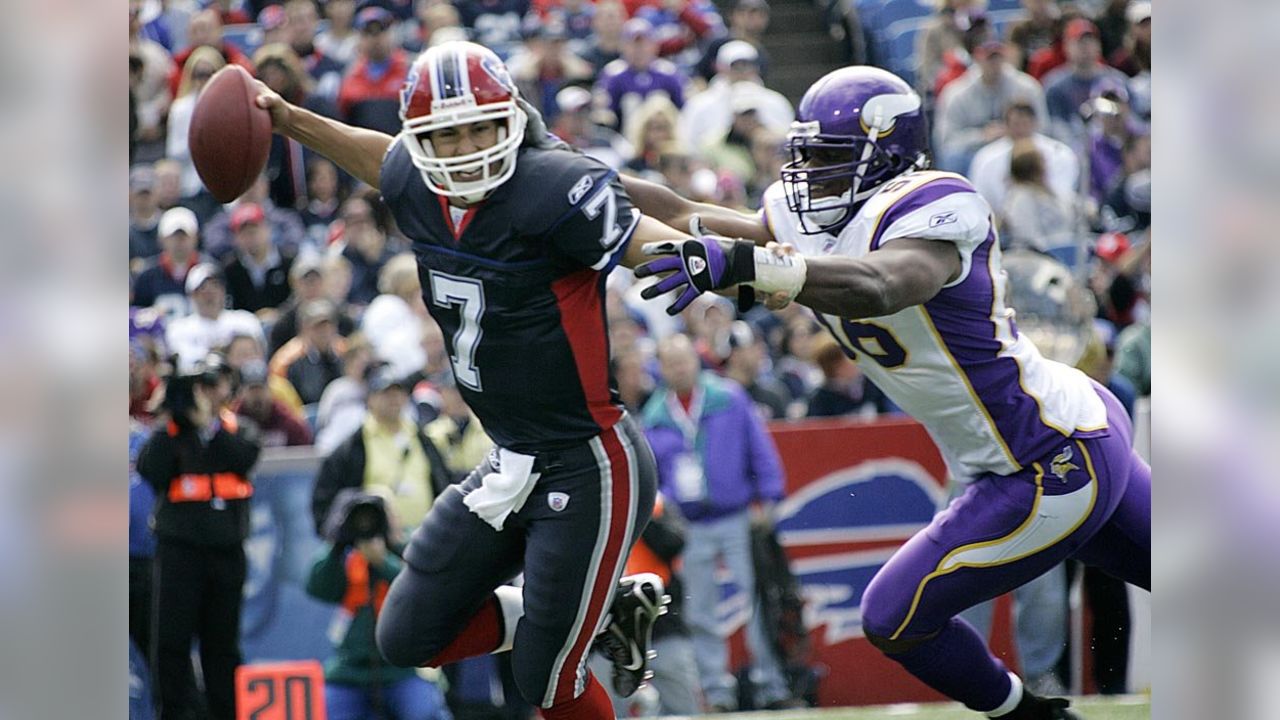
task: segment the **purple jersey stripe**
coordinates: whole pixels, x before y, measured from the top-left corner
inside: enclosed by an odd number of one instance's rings
[[[883,233],[899,219],[931,203],[956,193],[976,193],[974,189],[968,182],[959,178],[943,177],[927,182],[893,203],[878,219],[872,234],[871,250],[878,249]]]
[[[999,355],[1002,345],[996,334],[996,325],[991,316],[994,302],[994,285],[988,267],[989,252],[995,237],[990,236],[974,253],[969,277],[958,286],[945,290],[923,306],[939,338],[973,388],[975,398],[984,408],[1016,461],[1023,464],[1036,460],[1060,443],[1065,433],[1043,422],[1038,400],[1023,390],[1020,365],[1011,357]],[[973,308],[987,308],[985,317]],[[1015,338],[1018,332],[1011,322],[1011,330]]]

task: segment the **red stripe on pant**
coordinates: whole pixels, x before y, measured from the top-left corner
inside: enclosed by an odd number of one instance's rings
[[[596,628],[607,606],[611,603],[614,587],[626,556],[626,547],[635,489],[632,484],[632,467],[620,439],[621,428],[616,426],[598,436],[611,463],[612,498],[610,520],[603,553],[592,587],[587,616],[560,671],[559,677],[552,680],[557,684],[552,706],[573,699],[576,687],[577,671],[594,637]]]

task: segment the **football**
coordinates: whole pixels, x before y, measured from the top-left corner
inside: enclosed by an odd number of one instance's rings
[[[256,96],[253,78],[240,66],[232,64],[224,67],[213,76],[199,97],[192,116],[188,140],[191,157],[201,180],[217,200],[224,203],[234,200],[248,189],[265,167],[269,152],[272,132],[269,112],[253,103]]]

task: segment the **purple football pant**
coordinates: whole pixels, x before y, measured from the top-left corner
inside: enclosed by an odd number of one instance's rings
[[[925,683],[977,712],[1004,711],[1013,694],[1013,682],[1003,664],[991,654],[982,638],[956,614],[975,604],[997,597],[1041,575],[1069,557],[1093,565],[1131,584],[1150,589],[1151,468],[1131,448],[1132,426],[1122,406],[1107,389],[1094,384],[1107,409],[1110,434],[1104,437],[1063,438],[1062,445],[1013,475],[983,475],[892,556],[871,581],[861,601],[864,632],[875,645]]]

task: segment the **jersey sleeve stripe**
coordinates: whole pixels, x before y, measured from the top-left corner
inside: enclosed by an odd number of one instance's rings
[[[943,177],[931,180],[909,192],[905,197],[895,202],[879,217],[872,235],[871,250],[878,249],[885,233],[898,220],[919,209],[950,195],[958,193],[972,193],[976,192],[968,182],[958,178]]]

